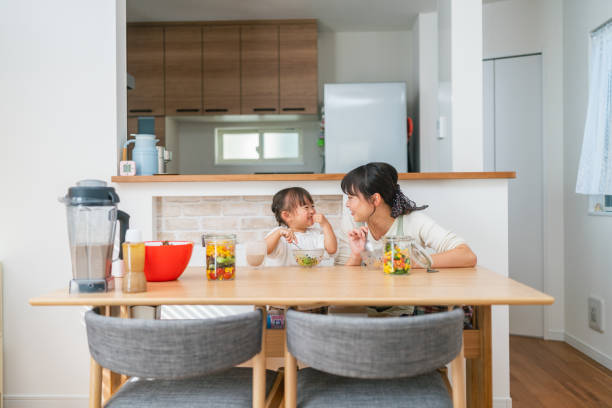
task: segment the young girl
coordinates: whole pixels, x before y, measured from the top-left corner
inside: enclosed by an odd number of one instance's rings
[[[336,254],[337,246],[336,237],[330,223],[324,215],[316,212],[313,200],[307,190],[299,187],[289,187],[278,192],[274,195],[271,208],[279,225],[265,236],[268,257],[265,264],[269,266],[282,266],[297,265],[292,254],[292,249],[313,249],[324,248],[328,255]],[[316,222],[320,227],[312,227]]]

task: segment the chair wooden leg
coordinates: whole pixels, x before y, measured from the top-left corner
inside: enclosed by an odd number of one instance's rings
[[[266,335],[266,325],[267,319],[265,307],[257,307],[262,313],[262,330],[261,351],[252,359],[253,365],[253,380],[252,382],[253,408],[264,408],[266,397],[266,341],[265,343]]]
[[[285,367],[284,408],[295,408],[297,401],[297,361],[293,355],[288,351],[286,336],[285,339]]]
[[[452,385],[451,389],[451,393],[453,405],[454,408],[466,408],[466,364],[464,356],[464,344],[462,340],[460,352],[450,364]],[[448,311],[453,310],[454,306],[448,306]]]
[[[283,397],[283,390],[284,382],[283,384],[284,376],[284,370],[281,366],[278,371],[275,380],[267,397],[266,396],[265,408],[277,408],[281,406]]]
[[[100,408],[101,406],[102,375],[102,367],[91,357],[90,368],[90,373],[89,408]]]
[[[465,368],[464,349],[463,344],[459,353],[450,364],[451,371],[452,391],[453,408],[466,408],[466,387]]]

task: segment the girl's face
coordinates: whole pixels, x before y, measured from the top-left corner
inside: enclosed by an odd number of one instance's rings
[[[305,229],[312,226],[314,223],[313,217],[316,212],[315,207],[313,203],[309,203],[295,208],[291,211],[284,211],[283,218],[289,228],[296,229]]]
[[[359,222],[366,222],[374,212],[376,207],[373,202],[372,197],[369,199],[365,198],[360,192],[358,195],[353,195],[349,194],[346,202],[346,206],[350,212],[353,217],[354,221]]]

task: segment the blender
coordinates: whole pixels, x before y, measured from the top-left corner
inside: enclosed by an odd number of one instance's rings
[[[97,180],[84,180],[77,182],[76,186],[70,187],[67,194],[58,200],[66,205],[68,230],[72,267],[72,279],[69,286],[69,294],[80,293],[103,292],[113,289],[113,278],[111,273],[113,245],[115,236],[116,220],[120,221],[120,242],[124,242],[126,230],[129,226],[129,215],[117,209],[117,204],[120,200],[113,187],[108,187],[106,182]],[[122,258],[121,245],[119,257]]]

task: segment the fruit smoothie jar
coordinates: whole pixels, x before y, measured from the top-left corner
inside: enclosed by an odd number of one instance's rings
[[[203,241],[206,251],[206,275],[208,280],[233,280],[235,277],[235,260],[236,236],[233,234],[217,235],[219,234],[204,234]]]
[[[411,252],[411,247],[413,240],[407,237],[399,236],[390,236],[385,238],[384,247],[384,251],[382,259],[384,274],[408,274],[411,268],[411,262],[410,258]]]

